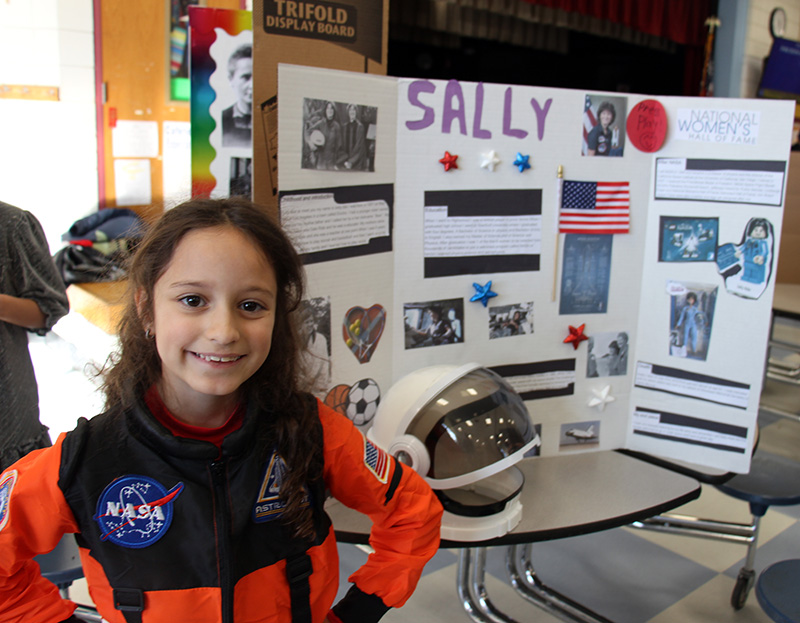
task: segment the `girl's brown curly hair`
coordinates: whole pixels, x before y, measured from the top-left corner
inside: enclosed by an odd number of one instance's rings
[[[174,250],[187,233],[203,228],[232,227],[244,234],[264,253],[275,273],[278,289],[271,348],[266,361],[241,387],[243,398],[257,401],[263,414],[269,413],[269,439],[259,439],[265,457],[274,445],[287,465],[288,471],[280,493],[287,504],[284,518],[298,536],[309,539],[314,537],[311,511],[304,502],[307,483],[321,477],[322,467],[321,432],[309,435],[309,431],[322,431],[311,401],[303,399],[301,346],[296,312],[304,294],[304,273],[301,260],[284,232],[259,206],[242,197],[227,199],[193,199],[165,212],[147,232],[134,251],[128,269],[129,289],[125,309],[118,328],[120,349],[104,373],[103,388],[107,407],[132,404],[161,378],[161,363],[154,340],[147,337],[145,328],[152,324],[154,286],[171,261]]]

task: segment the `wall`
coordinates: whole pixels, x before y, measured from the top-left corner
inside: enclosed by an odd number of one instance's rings
[[[97,210],[97,170],[94,74],[94,32],[92,0],[4,0],[0,5],[0,84],[57,86],[60,94],[59,101],[38,101],[0,98],[0,132],[3,148],[0,152],[0,200],[31,211],[43,224],[53,252],[61,246],[60,237],[74,221]]]
[[[747,14],[747,33],[744,51],[741,90],[741,97],[755,97],[760,79],[764,59],[768,56],[773,42],[769,30],[769,20],[771,12],[776,6],[781,6],[785,11],[787,16],[786,39],[800,40],[800,0],[749,0],[749,8]],[[776,279],[780,283],[800,283],[800,222],[800,153],[792,152],[787,183],[784,216]]]
[[[742,70],[741,97],[755,97],[760,79],[764,60],[770,52],[772,40],[769,30],[769,20],[772,10],[779,6],[785,10],[787,18],[787,25],[784,39],[800,40],[800,0],[749,0],[749,9],[747,15],[747,23],[743,65]]]
[[[0,200],[31,210],[43,223],[53,251],[61,246],[60,236],[77,219],[96,210],[98,205],[94,77],[93,0],[4,0],[0,5],[0,84],[25,84],[60,87],[59,102],[41,102],[0,98],[0,133],[4,147],[0,152]],[[755,92],[762,63],[771,43],[768,28],[769,13],[777,5],[776,0],[719,0],[723,24],[717,35],[717,96],[752,97]],[[788,17],[787,38],[800,39],[800,0],[779,0]],[[741,19],[740,34],[736,37],[737,19]]]

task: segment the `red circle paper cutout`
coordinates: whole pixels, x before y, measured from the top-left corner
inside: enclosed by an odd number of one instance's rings
[[[665,110],[662,104],[656,100],[648,99],[640,102],[635,105],[628,116],[626,127],[628,138],[637,149],[644,152],[654,152],[660,149],[666,137],[667,125],[667,119]]]

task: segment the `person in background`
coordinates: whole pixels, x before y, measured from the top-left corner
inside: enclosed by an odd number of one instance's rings
[[[280,228],[262,208],[241,197],[222,200],[195,199],[166,211],[137,246],[129,270],[129,293],[119,330],[120,350],[105,372],[104,386],[107,410],[59,436],[52,447],[30,453],[0,475],[0,620],[34,623],[74,622],[74,603],[61,598],[55,585],[42,578],[34,557],[53,548],[65,533],[75,533],[89,590],[100,615],[108,621],[279,623],[376,623],[390,608],[402,606],[412,593],[424,567],[438,549],[442,506],[423,478],[364,438],[351,421],[303,391],[301,313],[305,277],[301,260]],[[374,551],[350,578],[352,588],[331,608],[339,587],[339,564],[334,529],[323,505],[329,493],[346,505],[368,515],[372,523],[370,543]]]
[[[30,213],[0,201],[0,432],[0,471],[34,449],[46,447],[51,444],[47,429],[39,420],[39,406],[37,382],[28,348],[28,333],[32,331],[43,335],[62,317],[68,313],[69,306],[64,284],[53,263],[45,235],[39,221]]]

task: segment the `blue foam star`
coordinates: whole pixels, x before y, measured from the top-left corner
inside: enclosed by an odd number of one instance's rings
[[[526,169],[532,168],[529,162],[530,155],[523,155],[518,152],[516,158],[513,163],[514,166],[518,167],[519,171],[522,172]]]
[[[476,302],[480,301],[486,308],[489,299],[498,295],[491,290],[492,282],[491,280],[482,286],[477,283],[473,283],[473,287],[475,288],[476,292],[470,299],[471,302]]]

